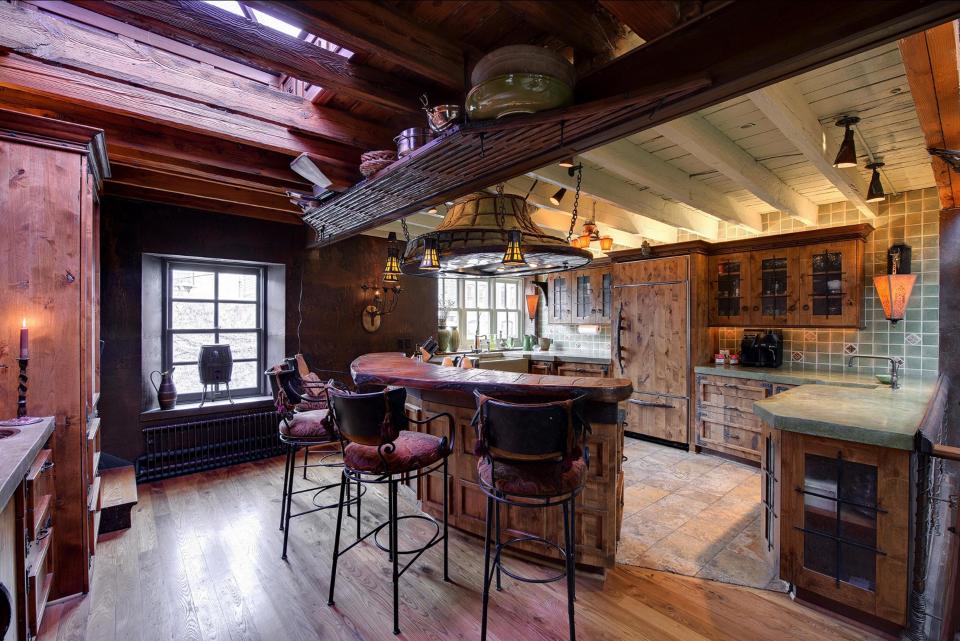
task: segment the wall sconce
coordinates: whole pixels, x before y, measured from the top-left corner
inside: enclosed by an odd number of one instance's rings
[[[874,277],[874,284],[883,309],[885,318],[894,324],[903,319],[917,275],[910,274],[911,247],[903,244],[892,245],[887,254],[888,262],[887,274]]]
[[[365,303],[362,315],[362,325],[365,330],[372,333],[378,330],[383,316],[393,313],[397,305],[401,291],[401,286],[386,287],[382,288],[371,285],[363,284],[361,287]]]
[[[531,321],[535,320],[535,319],[539,304],[539,293],[535,291],[534,293],[528,294],[525,297],[528,316]]]

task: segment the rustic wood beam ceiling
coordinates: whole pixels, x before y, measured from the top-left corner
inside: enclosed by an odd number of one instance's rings
[[[621,140],[611,144],[583,153],[582,157],[600,166],[606,171],[648,188],[666,197],[686,204],[698,210],[730,223],[740,225],[759,233],[762,227],[759,213],[753,212],[728,196],[691,177],[683,171],[662,160],[628,140]]]
[[[674,0],[600,0],[600,4],[642,38],[648,42],[672,30],[687,20],[698,16],[704,11],[719,7],[727,2],[705,2]]]
[[[723,133],[697,113],[658,126],[655,131],[695,156],[701,161],[718,171],[774,208],[810,225],[817,224],[818,205],[795,191]]]
[[[557,35],[560,39],[571,45],[577,54],[584,54],[590,59],[606,56],[608,60],[618,38],[612,20],[607,19],[589,4],[574,0],[556,0],[549,2],[538,0],[502,0],[501,4],[510,12],[532,25]],[[579,63],[581,55],[575,62]]]
[[[867,185],[858,167],[850,168],[837,168],[832,165],[840,141],[836,133],[839,128],[832,123],[822,125],[792,81],[785,81],[748,94],[750,99],[757,107],[822,175],[865,216],[872,218],[876,216],[877,206],[866,201]]]
[[[958,81],[957,22],[953,21],[902,39],[899,45],[924,138],[928,148],[960,150],[960,81]],[[931,161],[940,197],[941,207],[946,209],[960,206],[960,176],[942,158],[932,155]]]
[[[389,144],[392,133],[382,126],[362,120],[348,113],[314,105],[305,99],[179,56],[141,42],[132,42],[107,33],[92,30],[72,21],[22,6],[1,3],[0,18],[4,26],[0,33],[0,47],[34,58],[152,90],[199,102],[230,112],[243,114],[324,139],[363,149]]]
[[[718,239],[718,221],[688,207],[672,202],[631,185],[611,175],[584,166],[583,172],[582,191],[596,198],[662,223],[694,232],[707,239]],[[572,190],[576,189],[576,178],[569,176],[567,170],[556,165],[550,165],[529,173],[542,181]]]
[[[349,2],[309,1],[270,1],[245,1],[246,4],[356,52],[373,54],[403,69],[428,79],[448,89],[463,93],[465,85],[465,45],[451,41],[443,34],[422,25],[401,11],[386,4],[369,0],[353,0]],[[406,93],[407,106],[416,99],[417,93]],[[480,53],[470,49],[474,55]]]
[[[243,63],[261,69],[284,73],[304,81],[319,85],[342,94],[396,111],[410,113],[416,110],[416,97],[422,88],[413,86],[391,74],[351,62],[343,56],[222,10],[198,0],[165,0],[161,2],[146,0],[73,0],[74,4]],[[331,5],[353,4],[331,1]]]

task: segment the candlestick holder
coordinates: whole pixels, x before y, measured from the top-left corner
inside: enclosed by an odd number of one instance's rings
[[[0,426],[20,426],[34,424],[42,421],[42,418],[29,416],[27,414],[26,400],[28,379],[27,372],[27,366],[30,358],[18,358],[19,371],[17,392],[18,391],[17,418],[0,421]]]

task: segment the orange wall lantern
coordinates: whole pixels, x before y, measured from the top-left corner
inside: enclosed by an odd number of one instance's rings
[[[912,290],[916,280],[916,275],[910,273],[910,264],[911,248],[906,245],[893,245],[888,252],[888,274],[874,276],[874,284],[883,309],[885,318],[893,324],[904,319],[906,310]]]

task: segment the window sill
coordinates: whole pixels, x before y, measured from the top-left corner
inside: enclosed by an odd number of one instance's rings
[[[274,403],[273,397],[268,395],[238,398],[232,403],[225,399],[205,402],[201,408],[199,402],[183,403],[170,410],[162,410],[158,408],[145,411],[140,413],[140,422],[143,423],[180,418],[210,415],[223,414],[234,411],[273,407]]]

